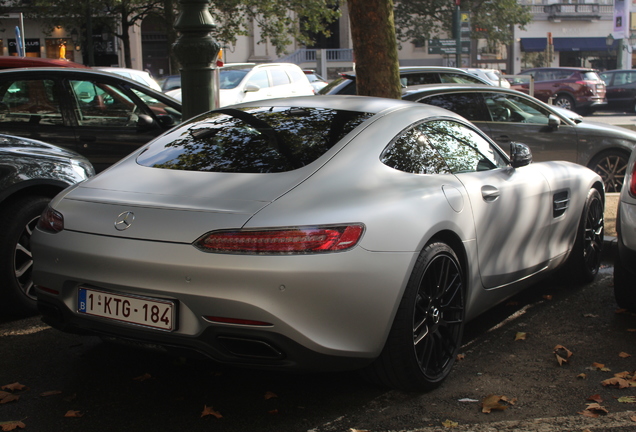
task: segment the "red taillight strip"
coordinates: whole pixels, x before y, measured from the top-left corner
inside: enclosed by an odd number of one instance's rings
[[[64,227],[64,218],[62,214],[49,206],[48,205],[41,215],[40,219],[38,220],[37,227],[41,230],[50,233],[57,233],[63,231]]]
[[[343,251],[353,248],[361,238],[364,228],[363,224],[353,224],[349,225],[287,228],[280,229],[254,230],[218,231],[206,234],[194,242],[194,246],[205,252],[230,253],[286,254],[315,253],[324,252]]]
[[[629,193],[632,197],[636,198],[636,162],[634,163],[633,163],[631,167],[632,169],[630,174]]]

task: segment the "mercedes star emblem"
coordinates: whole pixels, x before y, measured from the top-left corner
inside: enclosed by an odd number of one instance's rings
[[[135,217],[133,212],[127,211],[122,213],[117,217],[117,218],[114,224],[115,228],[120,231],[126,230],[126,229],[130,227],[133,222]]]

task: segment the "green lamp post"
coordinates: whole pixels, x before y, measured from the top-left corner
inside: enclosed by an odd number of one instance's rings
[[[216,66],[216,60],[221,46],[213,40],[210,33],[215,27],[209,8],[208,0],[179,0],[181,12],[176,21],[174,27],[180,34],[173,46],[174,52],[181,65],[182,116],[185,120],[214,108],[218,106],[218,82],[214,77]]]

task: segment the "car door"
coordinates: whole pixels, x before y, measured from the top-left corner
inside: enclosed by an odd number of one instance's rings
[[[636,73],[628,71],[613,72],[613,81],[607,85],[607,90],[606,94],[609,104],[613,107],[633,110],[634,106],[634,102],[636,101]]]
[[[67,80],[65,84],[72,97],[75,108],[74,129],[79,152],[87,157],[98,171],[102,170],[116,162],[160,134],[163,130],[160,125],[152,121],[152,117],[144,117],[152,114],[142,102],[123,88],[108,80],[101,80],[99,76],[92,76],[87,78],[75,77]],[[149,118],[151,122],[143,122]]]
[[[247,78],[244,85],[240,90],[243,94],[237,102],[248,102],[256,100],[269,99],[275,97],[272,88],[267,70],[263,69],[259,69],[253,71]],[[251,86],[255,89],[258,87],[258,90],[251,90]]]
[[[70,119],[71,113],[64,95],[59,81],[53,78],[35,75],[11,74],[3,74],[0,84],[0,133],[8,134],[40,140],[77,151],[77,145],[72,125]]]
[[[503,148],[507,150],[512,142],[522,142],[530,147],[534,161],[563,160],[578,163],[578,138],[576,127],[563,121],[557,126],[549,126],[550,115],[555,115],[529,97],[501,92],[484,92],[480,93],[484,100],[491,120],[487,122],[490,130],[489,134],[492,139]]]
[[[427,122],[427,135],[429,143],[442,155],[450,170],[463,185],[468,196],[472,210],[476,233],[479,266],[483,285],[487,288],[495,288],[525,278],[546,268],[550,259],[549,250],[552,211],[550,186],[539,168],[531,164],[521,168],[511,168],[499,150],[477,132],[465,125],[451,121]]]

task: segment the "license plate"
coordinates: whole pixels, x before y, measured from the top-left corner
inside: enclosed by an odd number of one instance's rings
[[[174,326],[175,312],[174,302],[170,301],[129,295],[124,295],[84,288],[78,288],[78,312],[84,314],[106,318],[126,323],[144,326],[167,331],[172,331]]]

